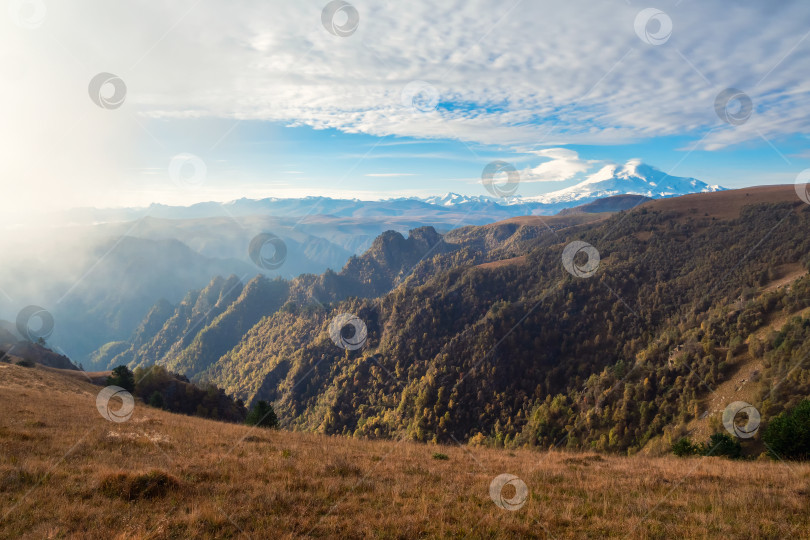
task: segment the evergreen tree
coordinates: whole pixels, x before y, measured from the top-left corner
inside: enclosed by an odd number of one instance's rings
[[[810,455],[810,400],[804,400],[792,410],[780,414],[770,422],[763,434],[763,439],[775,457],[786,459],[808,459]]]
[[[266,401],[260,399],[253,407],[248,414],[245,420],[245,424],[269,428],[276,428],[278,425],[278,419],[272,406]]]
[[[131,393],[135,391],[135,380],[133,372],[126,366],[118,366],[112,370],[112,374],[107,379],[106,383],[108,386],[113,385],[123,388]]]
[[[156,408],[163,408],[164,404],[164,400],[162,395],[158,390],[154,391],[149,399],[149,405]]]

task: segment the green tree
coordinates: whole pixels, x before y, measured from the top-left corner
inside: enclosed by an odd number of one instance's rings
[[[159,391],[155,390],[150,397],[148,402],[150,406],[158,408],[164,408],[164,402],[163,395]]]
[[[711,436],[709,441],[704,448],[704,455],[721,456],[726,456],[732,459],[740,458],[741,454],[741,446],[739,442],[734,439],[727,433],[716,433]]]
[[[135,391],[135,380],[133,372],[126,366],[118,366],[112,370],[112,374],[107,379],[106,384],[118,386],[126,390],[131,393]]]
[[[248,414],[244,422],[249,425],[255,425],[260,427],[275,428],[278,426],[278,419],[272,406],[266,401],[260,399],[253,407]]]
[[[790,411],[784,412],[773,418],[763,433],[763,440],[768,446],[772,454],[781,458],[807,460],[810,456],[810,400],[804,400]]]
[[[690,439],[686,437],[682,437],[672,445],[672,450],[675,455],[681,457],[692,455],[699,453],[699,446],[692,443]]]

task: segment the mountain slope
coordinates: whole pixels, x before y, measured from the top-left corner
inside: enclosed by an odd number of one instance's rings
[[[25,368],[0,363],[0,403],[13,413],[0,415],[0,473],[2,532],[7,538],[94,537],[264,538],[271,532],[276,538],[582,538],[590,536],[644,538],[665,537],[782,538],[810,528],[810,515],[805,510],[809,464],[754,461],[736,464],[727,460],[602,456],[593,453],[514,451],[455,445],[429,447],[401,441],[373,441],[263,429],[174,414],[136,402],[131,419],[122,423],[109,422],[98,413],[96,401],[99,388],[54,370]],[[527,485],[526,499],[514,513],[497,505],[489,487],[503,473],[510,473]],[[501,496],[511,498],[515,492],[506,487]]]
[[[6,362],[15,363],[23,361],[27,363],[36,363],[53,368],[78,371],[78,367],[72,363],[70,359],[63,355],[59,354],[40,344],[26,340],[20,339],[16,332],[12,332],[2,327],[11,327],[11,323],[4,321],[0,321],[0,362]]]
[[[503,225],[468,229],[464,241],[431,259],[422,261],[412,275],[390,293],[371,299],[351,299],[322,308],[287,309],[263,320],[206,373],[210,380],[247,401],[272,399],[286,425],[296,428],[377,437],[404,436],[423,441],[466,440],[480,436],[500,444],[554,444],[561,439],[572,446],[591,445],[607,450],[637,449],[674,426],[698,406],[703,386],[727,376],[724,351],[732,340],[746,338],[745,312],[732,313],[730,307],[744,291],[766,281],[772,264],[807,264],[810,242],[804,232],[810,224],[810,210],[785,188],[778,204],[737,205],[737,216],[720,220],[693,212],[689,204],[675,198],[647,203],[629,213],[552,232],[537,225]],[[576,238],[597,245],[602,259],[599,271],[592,279],[574,278],[559,263],[563,247]],[[362,351],[346,351],[335,345],[328,330],[331,322],[338,313],[354,313],[367,326],[368,340]],[[705,338],[704,320],[732,317],[720,330],[711,332],[705,354],[680,365],[669,365],[669,347]],[[778,303],[783,306],[806,303],[804,284]],[[480,265],[505,258],[524,257],[523,264]],[[751,250],[762,241],[763,231],[771,231],[767,250]],[[717,208],[725,194],[709,194]],[[494,230],[502,231],[498,242],[487,240]],[[624,379],[632,366],[639,366],[634,377]]]
[[[196,325],[200,328],[190,328],[183,340],[176,341],[163,359],[155,360],[174,372],[182,373],[189,377],[193,377],[210,366],[229,350],[234,347],[245,333],[263,317],[276,312],[287,299],[289,294],[289,284],[282,280],[269,280],[260,276],[247,284],[239,296],[230,303],[224,311],[210,319],[209,323]]]
[[[255,278],[243,288],[235,275],[228,279],[216,278],[203,290],[190,292],[180,304],[173,306],[164,300],[158,301],[128,341],[107,343],[92,355],[93,366],[107,368],[115,365],[146,366],[157,363],[190,377],[195,377],[210,366],[238,343],[245,333],[263,317],[273,314],[286,302],[291,301],[300,304],[318,304],[338,301],[350,296],[375,296],[387,292],[423,258],[444,251],[442,237],[431,227],[412,229],[407,239],[397,232],[390,231],[377,238],[368,251],[359,257],[352,257],[340,273],[328,271],[318,276],[306,274],[289,281],[276,279],[271,281],[262,276]]]
[[[235,275],[227,279],[217,277],[203,289],[189,292],[183,300],[175,307],[163,298],[150,310],[127,344],[120,342],[107,344],[90,357],[94,367],[111,368],[120,365],[140,366],[151,365],[160,361],[171,351],[172,347],[178,349],[188,344],[197,332],[226,309],[242,293],[242,284]]]
[[[421,441],[481,441],[502,445],[565,445],[623,452],[651,448],[658,452],[702,409],[707,389],[734,375],[728,354],[757,331],[764,316],[788,316],[807,305],[809,279],[798,273],[796,283],[772,296],[762,288],[775,279],[775,267],[808,267],[810,208],[798,200],[791,185],[709,193],[649,201],[627,212],[515,218],[486,226],[459,228],[441,237],[432,229],[414,230],[407,239],[395,232],[382,234],[365,255],[352,259],[341,272],[302,276],[290,282],[287,298],[264,296],[271,309],[238,330],[215,328],[228,317],[215,318],[193,347],[177,345],[161,362],[176,362],[197,379],[210,381],[249,403],[261,399],[273,401],[283,424],[290,428],[373,437],[405,437]],[[594,277],[574,277],[560,261],[564,248],[576,239],[595,246],[602,260]],[[366,341],[359,350],[344,350],[330,327],[340,314],[354,314],[365,328]],[[795,389],[764,409],[780,410],[798,396]],[[687,350],[680,362],[672,363],[673,351]],[[244,308],[232,304],[234,318]],[[772,376],[762,384],[777,384]]]
[[[606,197],[574,207],[561,210],[558,215],[567,215],[583,213],[617,212],[618,211],[629,210],[645,202],[652,200],[651,198],[643,195],[637,195],[628,194],[624,195],[617,195]]]

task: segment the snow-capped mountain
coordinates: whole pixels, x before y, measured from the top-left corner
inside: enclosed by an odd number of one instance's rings
[[[532,202],[555,205],[569,203],[581,204],[605,197],[623,194],[631,194],[642,195],[653,198],[662,198],[701,192],[712,192],[726,189],[716,185],[710,185],[694,178],[672,176],[635,158],[624,164],[609,164],[576,185],[536,197],[523,198],[523,203]]]
[[[623,165],[608,164],[576,185],[538,196],[501,198],[484,195],[462,195],[450,192],[442,196],[392,198],[373,201],[320,197],[248,199],[244,198],[224,203],[214,202],[200,203],[185,207],[154,204],[148,208],[76,209],[65,213],[66,222],[77,224],[94,224],[131,221],[145,217],[168,219],[201,219],[219,217],[275,216],[300,222],[303,217],[311,221],[317,216],[362,220],[366,223],[380,221],[390,227],[394,225],[394,217],[404,227],[405,222],[412,225],[429,224],[444,228],[445,224],[456,226],[486,223],[521,215],[548,215],[605,197],[628,194],[657,198],[723,190],[721,186],[712,186],[694,178],[672,176],[639,160],[631,160]]]
[[[450,192],[442,196],[402,199],[389,199],[390,202],[405,200],[418,201],[432,205],[447,208],[471,204],[497,205],[502,207],[518,206],[524,209],[529,208],[538,213],[548,213],[616,195],[640,195],[652,198],[663,198],[701,192],[711,192],[725,190],[720,186],[707,184],[695,178],[674,176],[668,174],[637,159],[631,159],[623,165],[614,163],[606,165],[576,185],[538,196],[523,197],[518,195],[507,199],[484,196],[467,196]]]
[[[452,206],[470,203],[478,203],[497,202],[493,198],[486,196],[469,196],[457,194],[458,193],[449,192],[442,196],[433,196],[422,198],[415,197],[411,200],[418,200],[429,204],[441,206]]]

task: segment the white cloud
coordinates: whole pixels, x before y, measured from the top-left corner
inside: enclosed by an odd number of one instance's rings
[[[397,3],[354,2],[361,16],[357,33],[342,39],[326,32],[320,21],[321,2],[242,2],[238,7],[188,1],[65,11],[54,14],[40,30],[56,33],[69,51],[92,71],[98,65],[122,75],[130,88],[128,102],[142,114],[158,117],[218,116],[278,120],[319,127],[333,127],[352,132],[456,138],[502,144],[548,140],[569,143],[624,141],[718,126],[706,143],[723,144],[753,136],[758,126],[776,134],[806,124],[800,105],[807,105],[810,84],[804,76],[810,63],[810,39],[800,43],[810,21],[810,9],[802,2],[783,3],[777,11],[764,4],[733,5],[718,1],[672,6],[668,12],[675,26],[671,38],[662,46],[650,46],[637,38],[633,26],[638,7],[599,3],[522,2],[516,8],[490,1],[458,1],[439,7],[428,1],[409,2],[407,10]],[[714,113],[714,99],[720,90],[733,85],[752,95],[756,110],[749,129],[723,125]],[[442,101],[468,103],[469,107],[421,113],[401,104],[401,91],[413,80],[426,81],[437,89]]]
[[[0,23],[0,49],[4,67],[0,76],[0,177],[20,183],[33,176],[44,184],[26,194],[29,204],[45,191],[58,199],[81,199],[85,191],[112,189],[119,167],[137,167],[137,146],[156,143],[143,129],[144,117],[173,119],[205,117],[273,121],[358,133],[451,139],[508,146],[630,143],[658,136],[687,135],[702,148],[713,149],[765,136],[778,147],[781,135],[810,132],[810,82],[805,75],[810,71],[810,9],[804,1],[770,3],[684,2],[664,8],[673,21],[672,37],[660,47],[643,43],[634,32],[634,18],[643,6],[579,0],[564,3],[538,0],[506,4],[488,0],[467,0],[392,2],[352,1],[361,15],[357,33],[343,39],[326,32],[320,21],[325,0],[296,2],[255,0],[229,4],[189,0],[103,3],[80,0],[50,7],[43,25],[34,31],[15,27],[7,16]],[[129,88],[124,106],[114,111],[101,110],[87,99],[87,82],[102,70],[120,75]],[[724,125],[714,112],[714,100],[721,90],[734,86],[749,94],[755,107],[751,119],[741,126]],[[402,104],[402,90],[415,79],[434,86],[440,98],[438,109],[424,113]],[[531,171],[537,179],[561,180],[582,172],[588,162],[539,154],[550,159]]]
[[[533,152],[533,153],[548,160],[535,167],[524,170],[521,174],[521,181],[526,182],[556,182],[569,180],[588,171],[601,162],[594,160],[580,160],[578,153],[572,150],[563,148],[549,148]]]
[[[810,41],[799,43],[806,31],[810,12],[801,2],[783,4],[778,11],[763,5],[729,6],[721,1],[671,7],[674,31],[668,42],[656,48],[640,41],[632,29],[637,7],[598,3],[523,2],[514,9],[491,1],[450,2],[440,9],[430,2],[410,2],[406,10],[396,3],[354,2],[361,15],[360,30],[349,38],[336,38],[320,27],[319,2],[281,7],[273,3],[223,15],[192,12],[189,18],[202,25],[208,16],[224,23],[192,36],[186,22],[166,39],[160,50],[189,48],[190,57],[182,56],[182,78],[148,77],[153,93],[140,110],[145,114],[177,116],[203,114],[289,121],[297,125],[338,128],[348,132],[448,138],[507,145],[540,141],[544,144],[629,142],[654,136],[695,133],[696,141],[708,128],[717,127],[701,144],[712,149],[763,135],[774,136],[809,126],[804,114],[810,89],[803,75],[810,66],[806,49]],[[716,94],[733,85],[751,94],[756,112],[747,125],[724,125],[713,111]],[[433,84],[442,101],[469,105],[425,113],[402,106],[401,91],[415,79]],[[144,62],[144,72],[153,71],[153,64]],[[216,54],[193,55],[198,50]]]

